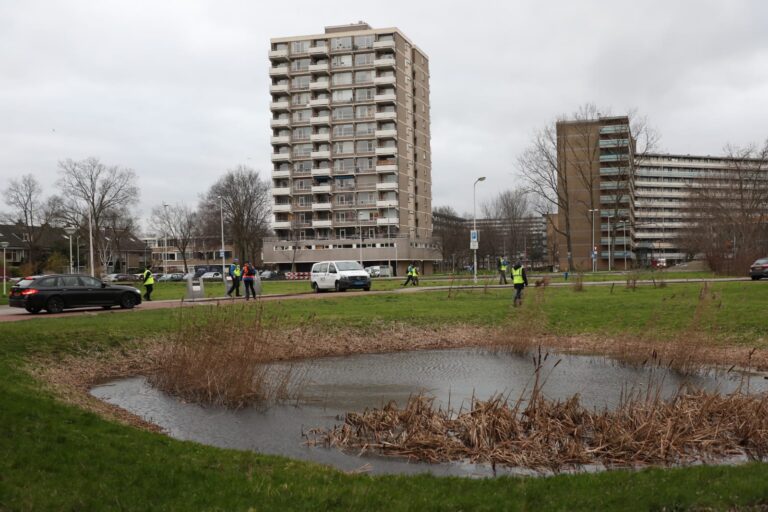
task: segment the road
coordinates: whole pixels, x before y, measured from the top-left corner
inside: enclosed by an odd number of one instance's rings
[[[186,300],[162,300],[145,302],[133,310],[123,310],[117,307],[106,311],[102,307],[73,309],[57,314],[40,313],[35,315],[27,313],[24,309],[5,306],[0,306],[0,322],[8,322],[28,320],[38,320],[52,318],[72,317],[82,315],[128,313],[139,311],[199,306],[223,303],[243,302],[244,298],[236,299],[223,297],[210,299]],[[317,294],[311,293],[273,295],[262,296],[259,301],[292,300],[318,300],[336,297],[361,294],[366,295],[396,294],[403,293],[414,293],[434,291],[485,289],[495,289],[512,288],[512,285],[479,285],[409,287],[400,289],[383,291],[352,291],[347,295],[328,293]],[[750,281],[750,278],[724,278],[720,279],[664,279],[665,284],[678,284],[712,282],[731,282]],[[584,281],[583,286],[605,286],[626,285],[626,279],[615,281]],[[565,287],[572,286],[572,282],[559,282],[548,284],[552,287]],[[638,286],[645,286],[654,285],[653,281],[645,280],[636,282]],[[531,286],[535,280],[531,279]]]

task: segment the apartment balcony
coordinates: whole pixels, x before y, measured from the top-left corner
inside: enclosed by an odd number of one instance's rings
[[[390,68],[394,69],[396,66],[396,58],[381,58],[374,60],[374,67],[383,69]]]
[[[395,41],[393,40],[388,40],[384,41],[377,41],[373,43],[373,48],[376,49],[386,49],[388,48],[395,49]]]
[[[398,190],[398,182],[380,182],[376,184],[376,190],[381,191],[394,191]]]
[[[397,116],[397,112],[396,111],[393,111],[389,112],[376,112],[374,116],[376,120],[395,120]]]
[[[610,125],[608,126],[604,126],[600,128],[600,134],[609,134],[622,133],[629,132],[629,125]]]
[[[323,90],[328,91],[330,86],[330,82],[326,80],[327,81],[318,81],[310,82],[309,86],[310,90]]]
[[[279,179],[285,178],[289,178],[291,174],[291,170],[272,170],[272,178]]]
[[[290,85],[288,84],[280,84],[278,85],[271,85],[270,88],[270,92],[273,93],[288,93],[290,89]]]
[[[309,106],[314,107],[326,106],[330,105],[330,99],[328,98],[324,98],[320,99],[316,99],[310,100],[309,105]]]
[[[292,156],[290,152],[286,153],[273,153],[271,157],[272,162],[285,162],[290,161],[292,160]]]
[[[326,142],[330,140],[330,133],[318,133],[316,134],[312,134],[310,138],[311,142]]]
[[[310,123],[313,125],[330,125],[330,116],[326,115],[324,116],[316,116],[311,118]]]
[[[398,225],[399,223],[399,218],[395,217],[380,217],[376,219],[376,224],[380,226],[383,225]]]
[[[290,229],[291,227],[291,221],[274,221],[273,224],[273,229]]]
[[[395,129],[392,129],[388,130],[376,130],[374,135],[378,138],[397,138],[397,130]]]
[[[311,192],[314,194],[330,194],[331,192],[331,185],[329,184],[325,184],[323,185],[313,185],[311,188]]]
[[[270,107],[272,111],[284,111],[289,110],[290,106],[290,102],[286,100],[287,101],[278,101],[272,102]]]
[[[309,66],[309,71],[315,73],[329,73],[329,66],[326,62],[325,64],[314,64]]]
[[[396,83],[396,76],[392,75],[394,76],[387,76],[375,77],[374,80],[374,84],[377,85],[395,85]]]
[[[384,165],[376,165],[376,171],[382,173],[396,173],[398,172],[398,168],[397,164],[388,164]]]
[[[312,210],[315,211],[320,211],[331,210],[333,205],[329,202],[323,202],[321,203],[312,203]]]
[[[289,67],[286,65],[283,65],[279,66],[271,67],[269,71],[269,75],[272,76],[287,76],[289,73]]]
[[[629,143],[628,139],[601,139],[599,142],[599,148],[615,148],[628,147]]]
[[[312,223],[312,227],[315,228],[330,228],[334,225],[332,220],[313,220]]]
[[[289,57],[289,53],[287,49],[283,49],[285,50],[271,50],[268,55],[270,59],[286,59]]]
[[[386,200],[378,200],[375,205],[379,208],[396,208],[400,205],[397,199],[388,199]]]
[[[273,187],[272,192],[273,196],[289,196],[291,195],[291,191],[290,187]]]
[[[329,159],[331,155],[330,150],[325,150],[327,151],[312,151],[310,155],[312,159]]]
[[[288,134],[287,136],[275,136],[271,137],[271,143],[274,144],[290,144],[291,142],[291,138]]]
[[[383,103],[396,103],[397,99],[396,94],[394,93],[387,93],[385,94],[376,94],[374,98],[376,102]]]
[[[316,177],[329,177],[331,174],[331,168],[329,167],[327,168],[315,168],[311,170],[311,176]]]
[[[327,55],[328,53],[328,47],[326,46],[318,46],[314,47],[310,47],[307,52],[310,55]]]
[[[377,155],[397,155],[397,147],[395,146],[388,146],[386,147],[377,147],[375,151],[376,156]]]
[[[272,128],[289,127],[290,127],[291,122],[290,118],[286,118],[282,119],[272,119],[270,125]]]
[[[292,205],[289,203],[274,203],[272,207],[272,211],[277,213],[278,212],[290,212],[292,209]]]

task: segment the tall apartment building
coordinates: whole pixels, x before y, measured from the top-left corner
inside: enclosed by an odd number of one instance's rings
[[[401,271],[412,260],[420,260],[428,273],[439,254],[432,243],[429,66],[428,57],[396,28],[374,29],[363,23],[325,28],[322,34],[271,39],[270,52],[271,101],[273,209],[276,238],[264,241],[263,261],[298,270],[306,269],[314,262],[329,259],[361,259],[365,265],[395,263]]]
[[[558,189],[567,191],[566,198],[567,208],[561,208],[558,212],[557,225],[562,232],[569,228],[571,235],[571,251],[575,269],[588,270],[593,269],[593,254],[595,269],[615,268],[614,262],[627,260],[630,264],[635,258],[632,241],[634,234],[634,183],[632,178],[635,144],[631,136],[628,117],[602,117],[593,120],[557,122]],[[556,237],[560,268],[568,268],[568,247],[566,238],[561,234]]]
[[[591,254],[593,236],[597,250],[596,265],[598,269],[623,269],[639,263],[645,265],[662,260],[669,264],[680,262],[690,257],[683,238],[685,231],[691,227],[689,199],[693,190],[733,187],[735,173],[745,165],[764,166],[763,162],[735,162],[732,158],[668,154],[635,154],[635,145],[626,116],[581,121],[561,122],[557,124],[559,180],[560,191],[567,190],[568,209],[560,210],[553,222],[560,230],[564,230],[566,221],[570,222],[574,268],[588,271],[592,266]],[[567,268],[568,258],[565,238],[562,234],[557,237],[557,250],[560,267]],[[565,210],[571,213],[566,219]]]

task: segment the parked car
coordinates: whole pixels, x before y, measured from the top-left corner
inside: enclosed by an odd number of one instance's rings
[[[370,276],[358,262],[354,261],[327,261],[317,263],[313,265],[310,277],[311,287],[317,292],[333,289],[337,291],[345,291],[351,288],[361,288],[366,291],[370,291],[371,285]]]
[[[757,260],[751,265],[750,270],[750,277],[754,280],[758,280],[762,278],[768,278],[768,258],[762,258]]]
[[[205,280],[212,279],[216,279],[221,280],[222,276],[221,272],[205,272],[200,278]]]
[[[261,279],[270,280],[278,279],[280,276],[279,272],[270,270],[265,270],[260,273],[260,277]]]
[[[116,306],[126,309],[130,309],[141,303],[141,292],[136,288],[129,286],[108,284],[98,279],[88,276],[63,274],[59,275],[30,276],[23,279],[11,288],[9,299],[9,306],[24,308],[29,312],[35,314],[44,309],[51,313],[59,313],[65,309],[92,306],[101,306],[107,309]]]
[[[372,277],[379,277],[380,275],[380,267],[376,266],[369,266],[364,269],[369,276]]]

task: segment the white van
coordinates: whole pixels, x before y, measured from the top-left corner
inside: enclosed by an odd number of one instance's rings
[[[337,291],[345,291],[350,288],[361,288],[366,291],[370,291],[371,283],[369,275],[357,261],[324,261],[313,265],[310,278],[312,289],[319,293],[319,292],[333,289]]]

